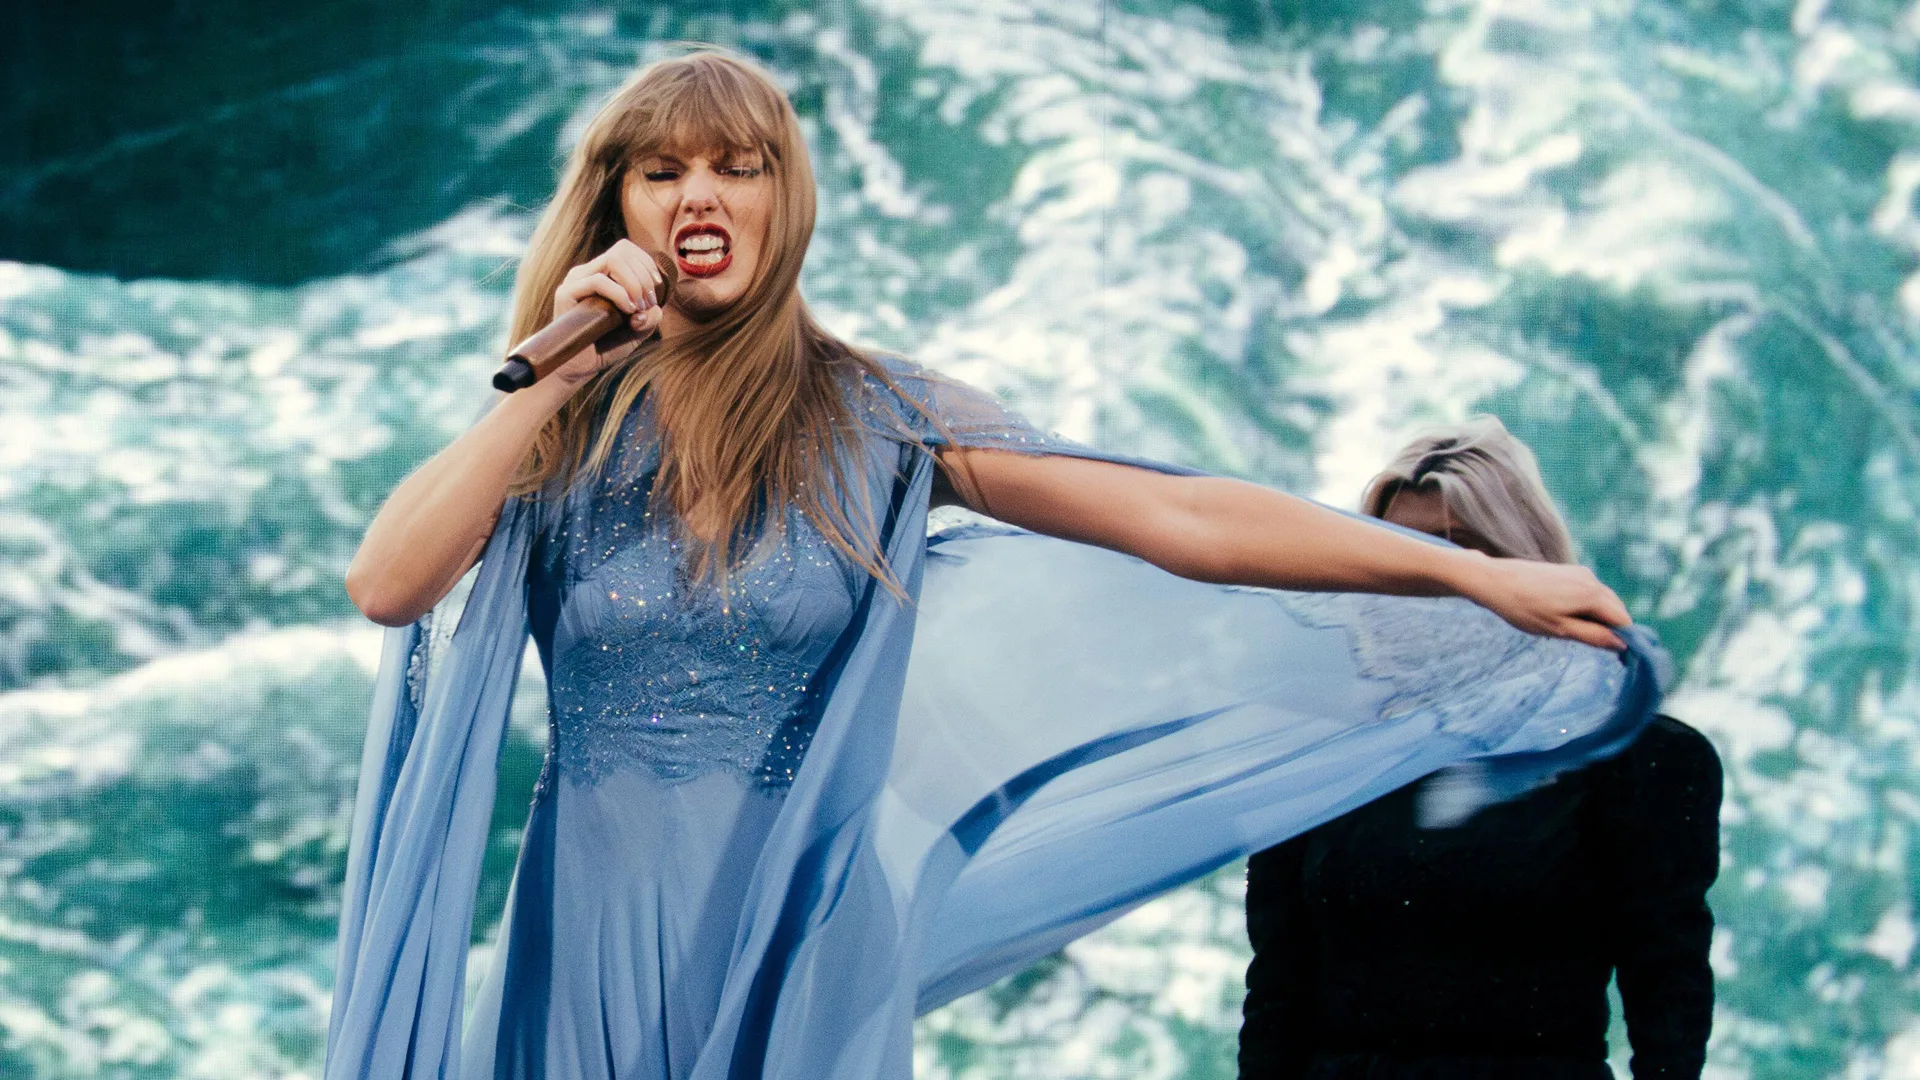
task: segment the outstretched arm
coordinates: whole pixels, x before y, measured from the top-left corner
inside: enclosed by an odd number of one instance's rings
[[[1222,478],[1173,476],[1110,462],[997,450],[946,448],[939,460],[957,498],[971,509],[1022,528],[1133,555],[1175,574],[1200,581],[1310,591],[1345,591],[1417,596],[1462,596],[1487,607],[1521,629],[1617,650],[1624,646],[1609,628],[1632,621],[1620,599],[1583,567],[1488,557],[1481,553],[1423,542],[1259,485]]]

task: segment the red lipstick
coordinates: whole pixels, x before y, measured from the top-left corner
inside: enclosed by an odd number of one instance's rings
[[[723,272],[731,265],[731,236],[723,227],[711,222],[698,222],[685,225],[675,233],[673,244],[675,261],[682,275],[697,278],[711,278]]]

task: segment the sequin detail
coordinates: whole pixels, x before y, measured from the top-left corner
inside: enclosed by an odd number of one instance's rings
[[[577,783],[594,784],[616,769],[642,763],[663,779],[681,780],[719,770],[736,771],[764,789],[789,787],[811,741],[816,722],[809,691],[823,656],[851,618],[851,598],[792,581],[805,576],[806,562],[785,549],[745,577],[726,606],[714,592],[676,582],[660,589],[628,559],[617,559],[582,587],[597,591],[574,602],[573,610],[593,621],[596,631],[557,657],[553,712],[559,775]],[[826,568],[839,585],[839,567]]]
[[[1440,730],[1467,737],[1490,751],[1513,736],[1554,698],[1568,694],[1567,677],[1589,677],[1595,685],[1577,691],[1586,700],[1617,698],[1625,672],[1623,665],[1579,663],[1586,646],[1564,639],[1537,636],[1518,631],[1491,611],[1463,599],[1390,597],[1360,593],[1268,592],[1298,621],[1311,628],[1344,630],[1361,676],[1386,682],[1392,689],[1378,711],[1381,721],[1399,721],[1420,714],[1429,716]]]
[[[645,409],[636,409],[620,444],[633,452],[614,456],[589,498],[573,501],[551,542],[558,558],[541,576],[563,582],[551,651],[550,748],[539,790],[546,791],[556,779],[591,786],[622,770],[640,767],[669,782],[727,771],[766,791],[790,787],[810,744],[817,721],[813,683],[821,664],[851,622],[856,588],[863,582],[801,514],[789,513],[780,529],[769,531],[747,565],[733,573],[725,600],[713,585],[689,580],[671,514],[651,512],[648,503],[659,460]]]

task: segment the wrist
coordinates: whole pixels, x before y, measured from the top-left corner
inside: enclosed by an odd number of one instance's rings
[[[1434,578],[1446,594],[1457,596],[1479,603],[1487,593],[1490,580],[1494,573],[1493,560],[1482,552],[1470,549],[1435,548],[1435,553],[1440,556]]]
[[[517,424],[536,430],[557,414],[578,387],[566,382],[558,375],[552,375],[535,383],[531,386],[506,395],[494,411]]]
[[[490,460],[502,455],[515,462],[520,461],[534,444],[540,433],[559,411],[571,394],[553,392],[560,387],[548,386],[552,379],[545,379],[525,389],[499,396],[492,407],[462,439],[481,441],[487,448],[483,455]]]

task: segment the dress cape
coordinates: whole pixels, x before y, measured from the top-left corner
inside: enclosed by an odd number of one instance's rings
[[[1295,593],[1194,583],[1117,553],[1004,527],[965,527],[926,537],[935,464],[923,447],[905,448],[886,512],[882,546],[908,598],[870,584],[823,675],[828,685],[814,738],[756,866],[727,967],[720,1008],[691,1080],[905,1080],[912,1075],[912,1018],[1023,967],[1150,898],[1433,772],[1447,770],[1431,814],[1444,820],[1627,746],[1656,712],[1668,665],[1649,631],[1629,628],[1625,655],[1521,633],[1466,600]],[[325,1070],[328,1080],[418,1080],[459,1076],[463,998],[478,879],[492,816],[497,765],[527,638],[527,566],[540,514],[517,498],[504,508],[451,637],[435,645],[428,621],[387,631],[375,686],[352,825]],[[965,398],[925,438],[1185,471],[1053,440],[1007,422],[967,424]]]

